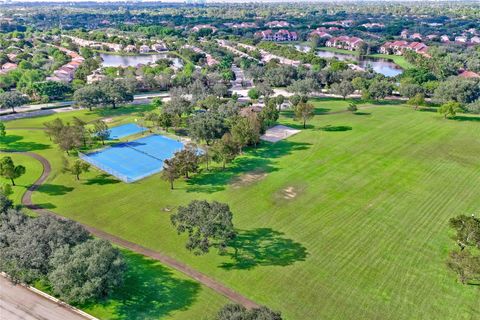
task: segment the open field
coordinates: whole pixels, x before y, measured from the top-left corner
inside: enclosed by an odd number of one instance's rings
[[[19,138],[7,140],[5,147],[37,152],[50,160],[54,170],[46,185],[33,195],[33,201],[55,212],[167,254],[213,277],[257,302],[279,310],[289,319],[472,319],[472,315],[480,313],[480,290],[473,286],[462,286],[445,266],[446,255],[453,243],[449,238],[448,219],[458,214],[478,212],[480,195],[479,142],[480,118],[460,116],[455,120],[445,120],[435,113],[414,111],[401,105],[379,105],[361,104],[358,114],[345,113],[327,114],[327,112],[345,110],[349,101],[325,99],[316,101],[317,116],[309,122],[307,130],[276,144],[262,143],[258,149],[249,151],[225,171],[216,170],[198,175],[188,181],[178,181],[173,191],[156,175],[132,184],[124,184],[97,171],[88,172],[78,183],[71,175],[61,174],[61,155],[40,130],[26,129],[8,130],[12,128],[38,127],[54,117],[21,120],[7,123],[7,135]],[[232,247],[223,257],[214,252],[200,257],[192,255],[184,247],[185,237],[178,236],[170,224],[170,212],[193,199],[213,199],[229,203],[240,235],[232,246],[239,250],[236,256]],[[170,314],[174,318],[187,319],[216,303],[218,307],[225,299],[206,292],[184,311]],[[74,113],[87,121],[100,117],[120,116],[115,123],[124,123],[136,118],[125,109],[111,114],[108,110]],[[279,120],[281,124],[301,128],[286,111]],[[90,310],[106,310],[101,305]],[[171,304],[179,303],[172,294]]]

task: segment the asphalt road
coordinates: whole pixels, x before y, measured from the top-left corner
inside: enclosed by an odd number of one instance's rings
[[[5,320],[84,320],[87,319],[74,312],[29,290],[22,286],[13,284],[2,276],[0,276],[0,319]]]

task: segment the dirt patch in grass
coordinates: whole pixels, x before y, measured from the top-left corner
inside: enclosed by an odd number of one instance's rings
[[[281,189],[276,192],[275,197],[278,200],[286,201],[290,201],[295,199],[301,194],[302,194],[306,187],[306,186],[301,184],[299,185],[289,185]]]
[[[294,199],[297,195],[297,191],[294,187],[290,186],[282,190],[283,198],[289,200]]]
[[[267,174],[264,170],[258,169],[260,170],[256,170],[245,173],[239,176],[234,178],[231,183],[234,188],[240,188],[242,187],[251,185],[265,178]]]

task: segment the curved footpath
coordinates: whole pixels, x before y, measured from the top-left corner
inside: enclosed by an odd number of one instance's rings
[[[229,288],[212,278],[198,271],[175,259],[159,252],[152,250],[90,226],[82,224],[92,235],[105,239],[120,246],[135,252],[159,261],[164,264],[183,273],[188,276],[196,280],[204,285],[225,296],[234,302],[241,304],[248,308],[254,308],[260,305]],[[31,152],[4,151],[7,152],[16,153],[28,156],[38,160],[43,165],[43,171],[41,175],[27,190],[24,194],[21,201],[24,206],[40,214],[47,215],[52,215],[64,219],[66,218],[48,210],[44,209],[32,203],[31,197],[33,192],[39,188],[45,181],[51,173],[51,166],[48,160],[41,155]]]

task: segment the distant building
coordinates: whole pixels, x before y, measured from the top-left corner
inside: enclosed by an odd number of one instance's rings
[[[323,31],[315,30],[310,33],[310,37],[316,36],[320,38],[330,38],[333,36],[328,33]]]
[[[403,30],[400,35],[401,38],[404,39],[408,39],[409,35],[409,31],[407,30]]]
[[[442,35],[440,38],[441,42],[447,43],[450,42],[450,39],[448,35]]]
[[[455,42],[460,43],[467,43],[468,40],[466,36],[456,36],[454,40]]]
[[[422,40],[423,38],[423,36],[419,33],[415,33],[411,35],[410,38],[410,39],[415,40]]]
[[[139,48],[139,52],[142,53],[146,53],[150,52],[150,47],[147,45],[141,45]]]
[[[293,31],[291,32],[285,29],[282,29],[275,32],[271,30],[266,30],[255,33],[255,36],[258,37],[262,38],[262,40],[267,41],[274,41],[278,42],[289,41],[294,41],[298,40],[298,35],[297,33]]]
[[[460,72],[459,77],[466,78],[480,78],[480,75],[477,73],[470,71],[463,70],[465,71],[461,71],[461,74]]]
[[[218,29],[215,27],[209,24],[199,24],[201,25],[197,25],[192,28],[191,31],[196,32],[198,32],[203,29],[208,29],[212,30],[212,33],[215,33]]]
[[[163,51],[167,51],[168,49],[165,43],[161,42],[160,43],[156,43],[151,46],[151,49],[154,51],[160,52]]]
[[[407,50],[411,50],[416,52],[417,53],[425,55],[426,54],[428,50],[428,46],[423,43],[419,42],[412,42],[410,43],[406,41],[396,41],[392,42],[387,42],[380,47],[380,53],[385,54],[390,54],[401,55]]]
[[[125,52],[136,52],[137,50],[137,48],[133,45],[127,45],[124,49]]]
[[[240,23],[225,23],[225,25],[231,28],[236,29],[241,29],[256,28],[258,27],[256,23],[252,22],[244,22]]]
[[[376,28],[381,29],[379,28],[383,28],[386,26],[382,23],[367,23],[360,25],[364,27],[367,29],[372,29]]]
[[[100,71],[94,71],[93,73],[87,76],[87,83],[90,84],[101,81],[107,78],[106,77],[106,76],[100,73],[98,72]]]
[[[352,26],[352,25],[354,21],[352,20],[339,20],[335,21],[323,22],[322,25],[339,25],[344,27],[348,27]]]
[[[326,45],[327,47],[331,47],[348,50],[353,51],[360,49],[360,45],[365,42],[360,38],[356,37],[343,36],[339,36],[341,37],[334,37],[327,40]]]
[[[472,44],[480,44],[480,38],[479,36],[475,36],[471,38],[470,41]]]
[[[8,72],[17,68],[18,66],[17,64],[8,62],[6,63],[1,66],[1,70],[5,72]]]
[[[285,21],[272,21],[270,22],[265,23],[265,26],[271,28],[283,28],[291,26],[289,25],[291,24]]]

